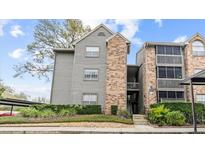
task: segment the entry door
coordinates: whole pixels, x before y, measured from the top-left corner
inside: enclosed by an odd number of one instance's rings
[[[132,105],[132,110],[133,114],[137,114],[138,112],[138,106],[137,102],[133,102]]]

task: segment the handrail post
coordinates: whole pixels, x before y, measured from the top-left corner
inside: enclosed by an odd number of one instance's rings
[[[12,104],[10,112],[10,117],[12,114],[13,110],[13,106]]]

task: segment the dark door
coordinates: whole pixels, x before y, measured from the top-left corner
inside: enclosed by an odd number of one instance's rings
[[[133,114],[137,114],[138,112],[138,106],[137,102],[133,102],[132,105],[132,112]]]

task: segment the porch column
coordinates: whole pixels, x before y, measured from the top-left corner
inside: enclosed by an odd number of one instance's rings
[[[193,88],[192,79],[190,79],[190,91],[192,106],[192,113],[193,121],[194,133],[197,133],[197,126],[196,121],[195,108],[194,97]]]

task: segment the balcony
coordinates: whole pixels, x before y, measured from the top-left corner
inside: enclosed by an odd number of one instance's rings
[[[182,65],[182,56],[180,55],[157,55],[157,63],[158,65],[163,64],[178,65]]]
[[[157,80],[158,84],[158,88],[168,88],[183,89],[184,87],[183,86],[179,84],[182,80],[180,79],[166,79],[158,78]]]
[[[139,89],[139,83],[135,82],[127,82],[127,90],[132,91],[138,91]]]

